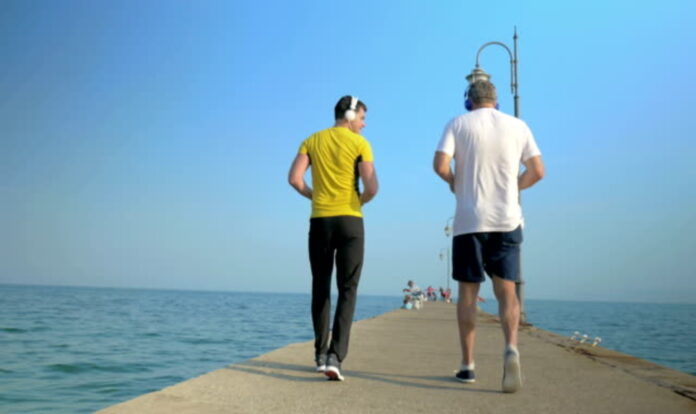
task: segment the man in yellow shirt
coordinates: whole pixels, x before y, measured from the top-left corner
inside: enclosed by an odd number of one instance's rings
[[[331,380],[344,380],[339,368],[347,354],[350,332],[356,301],[358,284],[362,268],[364,249],[364,231],[361,207],[377,194],[378,185],[370,143],[359,134],[365,126],[366,105],[355,96],[343,96],[334,107],[335,126],[315,133],[302,142],[289,173],[289,184],[312,202],[309,237],[309,255],[312,274],[312,303],[311,308],[315,337],[315,359],[318,371],[323,372]],[[329,339],[331,276],[335,260],[339,302],[336,307],[332,332]],[[310,167],[313,189],[305,183],[304,175]],[[359,180],[364,186],[360,192]]]

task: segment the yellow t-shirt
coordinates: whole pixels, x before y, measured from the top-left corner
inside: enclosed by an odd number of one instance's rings
[[[358,183],[359,176],[358,169],[358,162],[373,162],[373,156],[370,144],[365,138],[344,127],[333,127],[318,132],[310,136],[302,143],[299,149],[299,154],[308,154],[311,166],[313,193],[311,218],[322,217],[341,216],[345,215],[362,217]]]

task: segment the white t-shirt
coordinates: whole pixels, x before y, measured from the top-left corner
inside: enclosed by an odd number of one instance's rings
[[[407,288],[412,295],[418,295],[422,292],[420,287],[414,283],[410,288]]]
[[[454,225],[454,235],[482,232],[504,232],[511,231],[524,224],[519,202],[518,177],[521,163],[541,153],[528,126],[521,120],[492,108],[480,108],[450,120],[445,128],[437,150],[453,157],[455,161],[455,191],[457,203]]]

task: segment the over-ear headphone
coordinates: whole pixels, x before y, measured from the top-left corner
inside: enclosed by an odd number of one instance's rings
[[[472,86],[468,86],[464,94],[464,106],[467,111],[471,111],[473,108],[473,103],[469,97],[468,96],[469,91],[471,87]]]
[[[357,107],[359,101],[357,97],[353,96],[351,96],[351,100],[350,107],[346,111],[344,115],[344,118],[349,121],[352,121],[356,119],[357,115],[356,111]]]

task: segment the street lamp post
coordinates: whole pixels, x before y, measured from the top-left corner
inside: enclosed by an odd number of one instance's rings
[[[480,67],[480,54],[485,48],[491,45],[497,45],[503,47],[508,53],[510,57],[511,85],[511,91],[514,101],[514,116],[519,118],[520,113],[519,109],[518,80],[518,68],[517,41],[518,37],[515,26],[513,37],[513,47],[512,51],[505,43],[494,41],[485,43],[478,50],[476,56],[476,62],[475,67],[470,74],[465,77],[469,84],[479,80],[483,80],[487,81],[492,77]],[[520,306],[520,318],[521,322],[526,322],[526,315],[524,305],[524,282],[520,274],[520,279],[516,284],[516,291]]]
[[[480,54],[485,48],[491,45],[497,45],[503,47],[508,53],[510,57],[511,77],[511,93],[513,94],[514,102],[514,116],[519,118],[519,106],[518,83],[518,74],[517,67],[518,63],[517,54],[517,42],[518,36],[515,28],[513,39],[513,48],[512,52],[507,45],[501,42],[494,41],[486,43],[479,48],[476,55],[476,62],[475,67],[470,74],[466,76],[466,79],[470,84],[478,80],[488,80],[492,77],[480,67]]]
[[[454,216],[450,217],[449,217],[446,223],[446,225],[444,229],[445,233],[446,236],[449,237],[453,234],[453,224]]]
[[[443,248],[441,249],[439,254],[440,260],[444,260],[446,263],[446,283],[447,289],[449,289],[450,269],[451,258],[450,253],[450,249],[448,246],[447,248]]]
[[[450,282],[451,274],[450,270],[451,260],[451,245],[453,244],[449,240],[449,245],[447,248],[447,254],[448,268],[447,266],[448,271],[446,283],[448,290],[450,287]],[[454,216],[448,218],[444,231],[447,238],[451,237],[453,233],[453,224]]]

